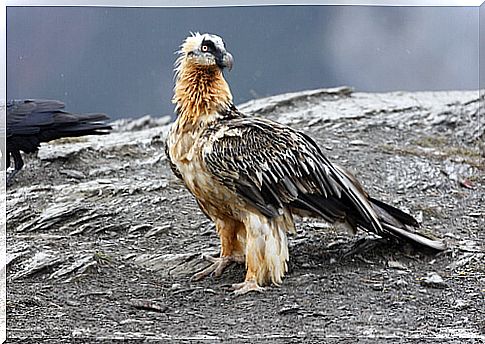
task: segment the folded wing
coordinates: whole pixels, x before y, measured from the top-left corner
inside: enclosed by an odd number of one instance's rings
[[[241,118],[221,122],[209,131],[210,138],[202,154],[208,169],[218,181],[235,192],[249,204],[268,217],[274,217],[282,214],[284,208],[304,210],[315,216],[319,216],[330,222],[346,221],[356,228],[360,226],[379,234],[382,234],[382,226],[363,189],[349,178],[345,172],[326,158],[313,140],[307,136],[288,127],[268,120],[256,118]]]

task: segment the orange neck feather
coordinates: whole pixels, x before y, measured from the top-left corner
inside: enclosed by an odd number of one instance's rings
[[[176,110],[179,116],[179,123],[183,125],[187,123],[194,125],[201,117],[209,115],[221,110],[230,105],[232,101],[232,95],[228,85],[224,78],[221,70],[216,66],[199,66],[191,64],[187,60],[183,60],[177,70],[173,101],[176,105]]]

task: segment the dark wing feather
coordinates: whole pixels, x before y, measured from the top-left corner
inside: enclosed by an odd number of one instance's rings
[[[21,150],[25,152],[33,152],[38,149],[40,143],[45,142],[64,137],[72,137],[90,135],[108,134],[111,126],[101,122],[110,118],[105,114],[99,113],[77,114],[64,111],[64,103],[54,100],[11,100],[7,102],[7,147],[9,151],[16,151]]]
[[[346,175],[341,169],[331,163],[323,154],[311,138],[286,126],[262,118],[241,118],[219,122],[207,132],[208,142],[203,151],[203,158],[208,169],[217,180],[241,196],[250,204],[267,216],[272,217],[281,215],[284,207],[300,208],[315,213],[332,222],[354,216],[353,225],[363,226],[377,233],[383,232],[381,225],[365,194]]]
[[[24,135],[39,133],[39,127],[49,125],[54,122],[54,113],[61,112],[65,105],[62,102],[54,100],[9,100],[7,103],[7,137],[15,134]]]
[[[57,138],[69,136],[77,136],[93,134],[103,134],[107,132],[97,132],[104,130],[111,130],[110,126],[100,122],[110,118],[105,114],[99,113],[76,114],[63,111],[64,103],[54,100],[9,100],[7,103],[7,137],[15,135],[24,135],[39,134],[39,138],[41,142],[46,142]]]
[[[9,113],[13,116],[19,115],[17,116],[27,115],[33,113],[51,112],[56,111],[63,109],[66,106],[63,102],[55,100],[33,99],[29,99],[25,100],[7,100],[7,109]]]

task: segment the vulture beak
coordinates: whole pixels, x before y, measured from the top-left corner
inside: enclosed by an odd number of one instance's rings
[[[221,64],[222,68],[227,68],[230,72],[233,66],[233,61],[234,63],[233,57],[229,52],[225,52],[222,59],[222,63]]]

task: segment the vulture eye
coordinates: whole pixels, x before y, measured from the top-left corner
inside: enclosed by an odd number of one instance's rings
[[[207,52],[209,49],[207,45],[202,45],[201,49],[203,52]]]

